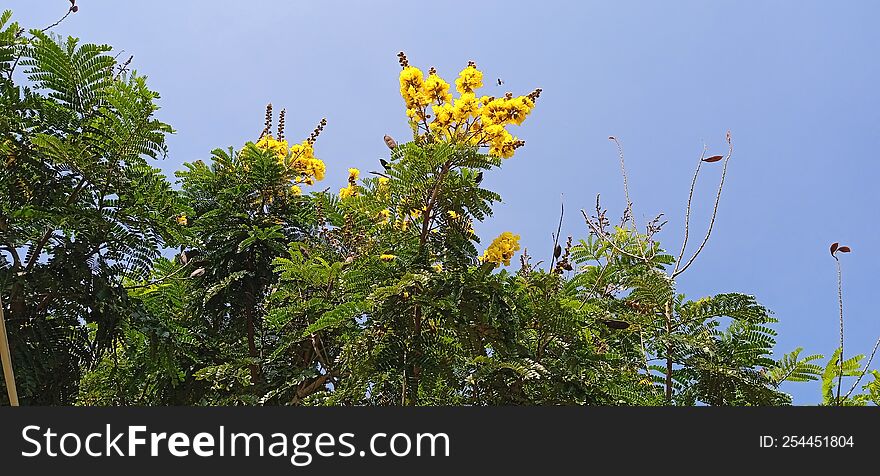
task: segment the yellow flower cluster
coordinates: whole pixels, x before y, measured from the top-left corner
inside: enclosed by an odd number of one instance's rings
[[[346,199],[357,195],[357,186],[353,184],[349,184],[348,186],[339,189],[339,195],[340,199]]]
[[[389,209],[384,209],[379,212],[378,217],[381,224],[386,224],[390,223],[391,217],[391,213]]]
[[[308,140],[291,145],[284,139],[275,139],[271,134],[265,134],[255,144],[257,148],[273,152],[287,172],[288,179],[298,183],[305,183],[310,185],[317,181],[324,180],[326,167],[323,161],[315,157],[312,142]]]
[[[349,172],[348,179],[348,185],[340,189],[339,193],[340,199],[345,199],[351,197],[356,196],[358,192],[358,188],[355,182],[358,180],[360,172],[358,168],[349,168],[348,171]]]
[[[186,214],[181,214],[176,218],[176,222],[180,225],[185,226],[188,224],[188,219]]]
[[[509,232],[504,232],[492,241],[491,245],[486,250],[480,260],[484,262],[494,263],[497,268],[502,262],[505,266],[509,266],[511,259],[520,248],[519,242],[520,236]]]
[[[406,113],[416,134],[423,133],[426,139],[437,141],[446,141],[480,147],[488,147],[490,155],[505,158],[512,157],[516,149],[524,144],[505,128],[509,125],[521,125],[533,109],[541,91],[537,89],[528,95],[514,97],[510,92],[499,98],[487,96],[478,97],[475,91],[483,85],[483,74],[472,61],[460,73],[455,82],[459,97],[454,100],[449,91],[450,85],[436,74],[433,67],[426,78],[419,68],[409,65],[405,55],[399,53],[402,70],[399,78],[401,95],[406,105]]]

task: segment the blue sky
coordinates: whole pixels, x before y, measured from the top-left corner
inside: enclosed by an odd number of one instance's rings
[[[692,298],[731,291],[752,293],[779,318],[779,354],[803,345],[807,351],[830,355],[837,344],[836,275],[827,247],[835,240],[851,246],[854,252],[843,257],[847,326],[847,354],[869,352],[880,331],[880,315],[870,301],[879,261],[876,185],[880,172],[876,156],[880,119],[878,2],[773,1],[441,2],[151,1],[79,0],[80,10],[55,31],[115,46],[162,95],[160,117],[176,129],[163,169],[171,173],[183,162],[209,158],[209,150],[254,140],[262,128],[265,103],[288,109],[287,136],[304,138],[323,116],[330,122],[316,145],[317,155],[327,162],[328,177],[322,185],[337,188],[346,180],[346,168],[377,169],[377,158],[387,154],[383,134],[405,139],[409,134],[397,85],[397,51],[405,50],[414,66],[435,67],[449,80],[471,59],[486,73],[486,94],[525,93],[538,86],[544,91],[533,114],[515,133],[527,143],[501,170],[487,175],[484,184],[503,195],[495,215],[476,229],[486,240],[507,229],[522,235],[523,244],[538,258],[549,253],[562,199],[568,211],[562,232],[580,239],[588,233],[578,210],[591,207],[598,193],[613,214],[624,206],[616,150],[606,137],[616,135],[624,146],[636,216],[642,222],[662,212],[670,219],[660,238],[669,250],[678,250],[690,177],[704,143],[712,154],[725,152],[724,133],[731,129],[734,148],[715,231],[701,257],[681,279],[678,288]],[[5,0],[17,20],[30,27],[49,25],[66,9],[67,0]],[[720,168],[708,167],[698,188],[691,222],[698,235],[705,229]],[[819,383],[786,385],[798,404],[819,402]]]

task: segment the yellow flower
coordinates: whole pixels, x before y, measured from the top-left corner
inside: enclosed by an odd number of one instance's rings
[[[492,244],[488,247],[481,258],[481,261],[485,262],[494,263],[496,268],[502,263],[506,266],[510,266],[510,261],[513,256],[520,248],[519,242],[520,236],[509,232],[504,232],[493,240]]]
[[[290,190],[293,195],[298,196],[302,194],[302,191],[300,187],[296,185],[294,185],[290,187]]]
[[[357,194],[357,186],[350,184],[348,186],[340,189],[339,194],[340,199],[344,199],[358,195]]]
[[[483,86],[483,73],[474,66],[473,65],[469,65],[462,70],[455,82],[457,91],[463,95],[467,93],[473,93],[474,90]]]
[[[423,107],[427,104],[423,100],[422,92],[424,81],[422,71],[415,67],[407,66],[401,72],[399,77],[400,85],[400,93],[405,102],[407,109],[418,109]]]
[[[423,211],[423,209],[415,209],[411,210],[410,215],[414,220],[418,220],[421,216]]]
[[[179,225],[186,226],[188,223],[188,219],[186,215],[184,214],[180,214],[176,219],[176,220]]]
[[[448,103],[444,103],[443,105],[433,107],[435,118],[431,123],[430,126],[433,130],[440,129],[445,129],[449,127],[453,120],[454,109],[452,105]]]
[[[450,210],[446,212],[452,219],[456,219],[460,216],[455,211],[451,210]]]
[[[393,261],[396,257],[395,255],[391,254],[381,254],[380,256],[380,260],[387,262]]]
[[[390,221],[390,217],[391,213],[389,209],[385,209],[380,211],[378,215],[380,219],[382,224],[388,224]]]
[[[467,120],[471,117],[475,117],[479,112],[479,105],[475,96],[473,93],[463,93],[459,98],[454,101],[454,106],[452,114],[453,118],[456,122],[463,122]]]
[[[489,101],[481,110],[481,121],[485,127],[485,125],[505,125],[511,117],[509,103],[508,105],[509,100],[506,98],[497,98]]]
[[[360,172],[359,169],[355,168],[349,168],[348,171],[349,175],[348,176],[348,181],[350,182],[354,182],[358,180]]]
[[[265,135],[259,139],[255,145],[258,149],[272,151],[281,158],[286,157],[289,151],[288,141],[284,140],[276,140],[272,135]]]
[[[521,96],[514,99],[509,102],[509,114],[511,117],[511,122],[517,125],[521,125],[524,121],[526,117],[531,112],[535,105],[534,101],[527,96]]]
[[[438,104],[451,101],[452,97],[449,91],[450,85],[436,74],[432,73],[428,77],[424,82],[422,86],[422,94],[424,103],[437,102]]]
[[[443,268],[442,263],[435,263],[432,267],[435,271],[439,273],[443,271]]]

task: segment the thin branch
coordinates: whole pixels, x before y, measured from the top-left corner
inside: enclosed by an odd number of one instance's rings
[[[72,7],[68,9],[68,10],[60,19],[46,27],[40,30],[41,32],[45,32],[57,26],[61,23],[72,13],[73,13],[73,9]]]
[[[624,191],[626,203],[626,210],[635,230],[637,228],[632,209],[632,204],[628,190],[628,178],[625,167],[624,154],[620,143],[617,138],[613,136],[609,136],[609,139],[615,143],[618,150],[619,161],[623,180]]]
[[[29,251],[32,251],[31,257],[25,267],[25,272],[30,272],[33,268],[42,252],[43,249],[55,230],[50,227],[41,238]],[[83,178],[65,202],[65,205],[70,205],[77,198],[79,194],[89,181],[85,178]]]
[[[605,233],[591,221],[583,209],[581,211],[588,225],[595,234],[601,239],[610,245],[617,252],[630,257],[637,260],[642,260],[645,258],[624,250],[618,246],[613,240],[608,237],[606,233]]]
[[[704,146],[695,171],[690,188],[687,203],[685,221],[684,236],[681,250],[676,261],[676,265],[673,273],[678,270],[688,242],[689,236],[689,222],[692,205],[693,196],[696,184],[703,160],[707,151],[707,147],[704,143]]]
[[[724,160],[721,177],[714,204],[710,223],[706,234],[698,249],[682,268],[674,272],[671,276],[673,279],[685,271],[690,266],[703,250],[711,235],[717,215],[719,205],[729,161],[732,155],[733,148],[730,133],[728,130],[727,136],[727,140],[729,148],[728,153]]]
[[[836,262],[837,278],[837,284],[839,311],[839,323],[840,327],[839,336],[840,342],[839,369],[837,391],[837,405],[839,406],[841,402],[841,389],[843,374],[844,348],[844,319],[843,306],[842,283],[842,276],[841,265],[838,257],[832,254]]]
[[[560,216],[556,233],[554,236],[554,244],[551,256],[550,270],[555,265],[556,259],[556,250],[558,246],[559,237],[561,233],[561,229],[563,221],[564,213],[564,199],[561,203],[561,209]]]
[[[5,243],[0,249],[4,250],[9,252],[12,258],[13,262],[13,268],[17,270],[22,268],[22,266],[20,257],[17,251],[11,243]]]
[[[876,341],[869,358],[865,366],[861,372],[858,378],[843,398],[845,400],[848,398],[858,385],[863,378],[867,372],[880,345],[880,339],[880,338]]]
[[[144,283],[136,285],[128,286],[123,286],[124,289],[129,290],[148,287],[161,283],[179,274],[183,270],[187,268],[192,261],[188,261],[188,262],[176,270],[160,278]]]

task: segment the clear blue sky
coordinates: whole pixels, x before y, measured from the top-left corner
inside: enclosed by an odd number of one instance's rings
[[[176,128],[164,167],[170,174],[185,161],[208,158],[210,149],[254,139],[261,129],[265,103],[288,108],[288,137],[306,136],[322,116],[330,121],[316,148],[328,166],[327,186],[340,187],[350,166],[371,170],[386,152],[383,134],[405,139],[408,131],[398,90],[396,52],[405,50],[413,64],[426,68],[433,65],[449,80],[472,58],[486,74],[488,94],[544,88],[537,109],[516,134],[528,143],[500,171],[487,176],[484,183],[504,196],[493,218],[477,227],[484,240],[504,230],[518,232],[533,256],[548,255],[562,195],[568,212],[563,232],[579,238],[588,234],[578,209],[591,207],[598,192],[613,213],[624,206],[616,152],[607,136],[618,136],[624,145],[636,215],[641,221],[663,211],[670,220],[661,238],[669,250],[679,247],[687,188],[704,141],[712,153],[724,152],[724,133],[730,128],[736,145],[714,234],[702,256],[680,282],[680,290],[693,298],[730,291],[753,293],[779,318],[779,354],[803,345],[807,352],[830,354],[838,343],[835,267],[827,248],[835,240],[851,246],[854,253],[843,257],[847,324],[847,353],[868,353],[880,331],[880,314],[871,303],[880,257],[876,187],[880,172],[877,155],[880,126],[878,2],[758,1],[418,2],[79,0],[80,10],[55,31],[116,46],[162,95],[160,117]],[[2,4],[27,26],[46,26],[66,10],[67,0],[6,0]],[[699,189],[692,223],[699,234],[706,224],[719,169],[711,166]],[[798,404],[819,402],[819,383],[787,385]],[[498,77],[505,79],[504,88],[490,85]]]

